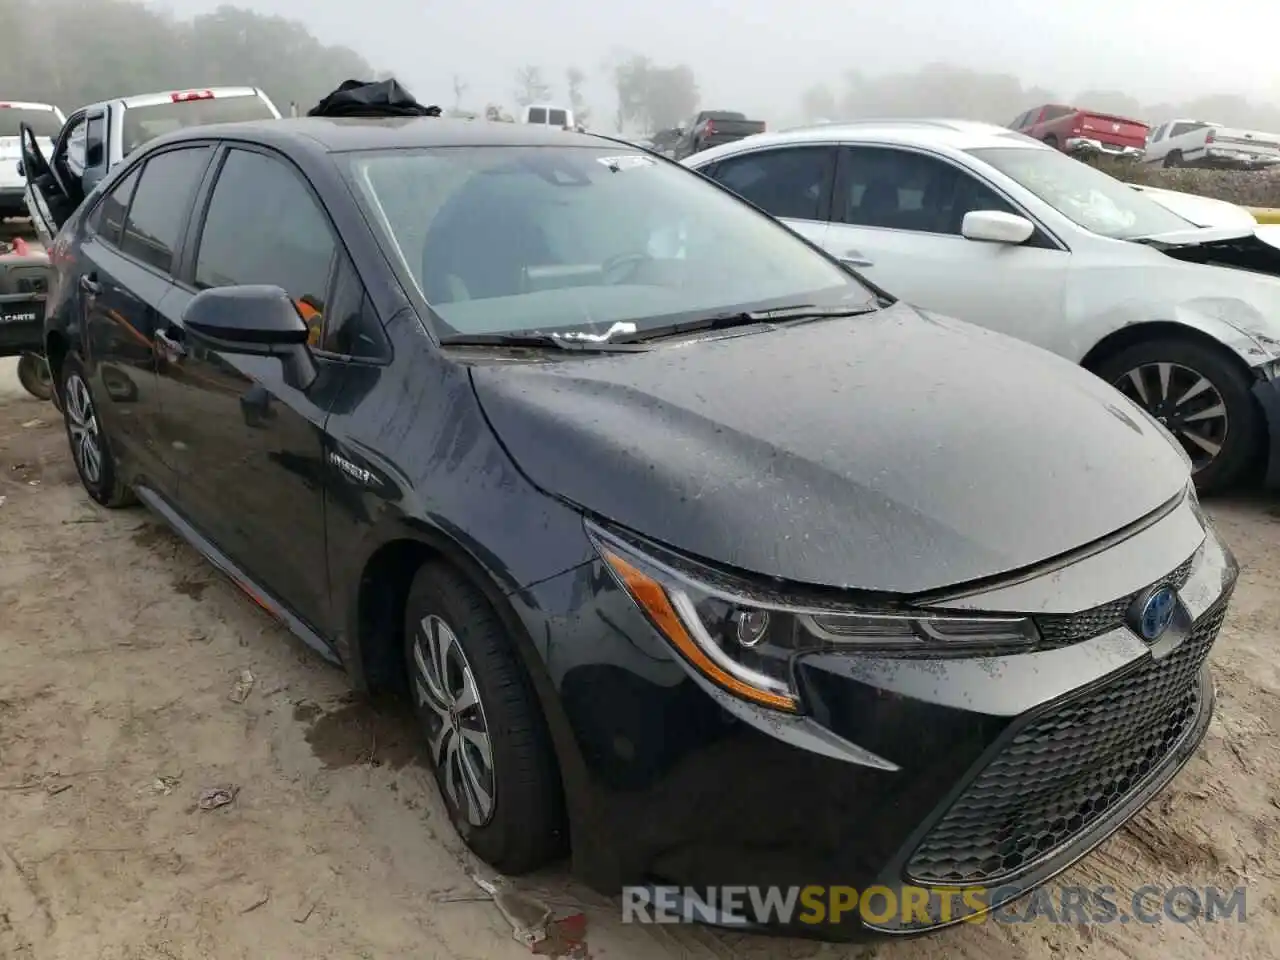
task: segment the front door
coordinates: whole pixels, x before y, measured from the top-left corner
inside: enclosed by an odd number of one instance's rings
[[[276,154],[236,148],[225,152],[187,263],[178,295],[166,305],[164,335],[169,355],[161,370],[166,454],[178,475],[178,505],[194,525],[253,580],[320,634],[328,634],[328,576],[324,519],[323,432],[328,410],[341,380],[342,365],[319,355],[320,379],[304,392],[286,385],[280,360],[220,353],[195,343],[183,330],[182,311],[201,288],[267,283],[285,288],[307,318],[316,318],[316,335],[333,292],[338,247],[328,219],[300,173]]]
[[[829,229],[824,245],[828,252],[855,265],[859,272],[893,295],[917,306],[1046,346],[1061,327],[1070,255],[1040,229],[1022,245],[972,241],[960,235],[964,214],[974,210],[995,210],[1026,216],[992,188],[948,160],[917,152],[884,147],[842,147]]]

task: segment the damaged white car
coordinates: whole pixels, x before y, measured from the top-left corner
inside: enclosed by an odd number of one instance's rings
[[[1174,211],[1179,199],[1162,201],[1023,135],[986,123],[940,120],[865,121],[766,134],[697,154],[684,162],[787,223],[890,293],[922,307],[1019,337],[1085,366],[1142,406],[1182,443],[1201,490],[1223,489],[1262,465],[1270,485],[1280,485],[1280,249],[1258,236],[1257,222],[1221,207]],[[1010,417],[1017,417],[1017,397],[1010,397]]]

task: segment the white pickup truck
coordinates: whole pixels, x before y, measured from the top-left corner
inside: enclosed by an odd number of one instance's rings
[[[0,220],[12,217],[24,217],[28,216],[24,200],[25,180],[20,172],[21,148],[20,132],[22,123],[28,125],[43,148],[51,151],[54,139],[65,122],[65,117],[56,106],[40,103],[0,100]]]
[[[173,91],[119,98],[85,106],[73,112],[59,131],[50,149],[45,150],[34,130],[22,129],[22,160],[27,187],[26,206],[40,239],[49,247],[61,226],[100,181],[139,146],[163,134],[183,128],[229,122],[281,118],[280,112],[262,90],[252,86]]]
[[[1280,135],[1257,131],[1230,127],[1212,122],[1188,119],[1172,119],[1152,129],[1146,144],[1143,162],[1168,167],[1189,167],[1248,170],[1266,168],[1280,163]]]

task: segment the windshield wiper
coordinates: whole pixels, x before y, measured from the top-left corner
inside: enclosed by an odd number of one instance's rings
[[[640,343],[689,333],[720,330],[755,325],[766,325],[793,324],[806,321],[857,316],[876,311],[880,308],[872,303],[851,307],[821,307],[811,304],[796,304],[772,309],[718,314],[693,320],[646,328],[628,336],[611,341],[615,343]]]
[[[632,349],[626,342],[610,342],[606,340],[588,340],[571,338],[553,333],[531,331],[520,333],[459,334],[442,337],[440,343],[445,346],[468,346],[554,348],[570,351],[588,352]]]

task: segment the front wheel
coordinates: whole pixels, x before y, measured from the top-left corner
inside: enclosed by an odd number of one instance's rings
[[[78,356],[68,355],[62,364],[60,389],[61,405],[74,463],[83,486],[93,500],[108,508],[126,507],[136,502],[133,492],[120,478],[117,463],[108,438],[101,424],[97,405],[89,387],[87,375]]]
[[[1183,158],[1181,152],[1175,150],[1166,155],[1163,164],[1164,168],[1177,168],[1183,166]]]
[[[29,394],[40,400],[51,400],[53,396],[53,383],[51,374],[47,363],[43,357],[34,353],[23,353],[20,357],[17,368],[17,373],[20,383]]]
[[[1252,395],[1248,375],[1225,349],[1185,339],[1161,339],[1135,344],[1105,359],[1094,371],[1164,424],[1190,457],[1198,490],[1204,494],[1227,489],[1241,479],[1259,451],[1263,425],[1260,411]]]
[[[540,709],[501,621],[484,596],[448,565],[430,562],[417,572],[406,601],[405,657],[414,708],[426,738],[429,755],[450,819],[467,845],[477,856],[504,873],[517,874],[536,869],[555,857],[562,847],[562,800],[558,769]]]

